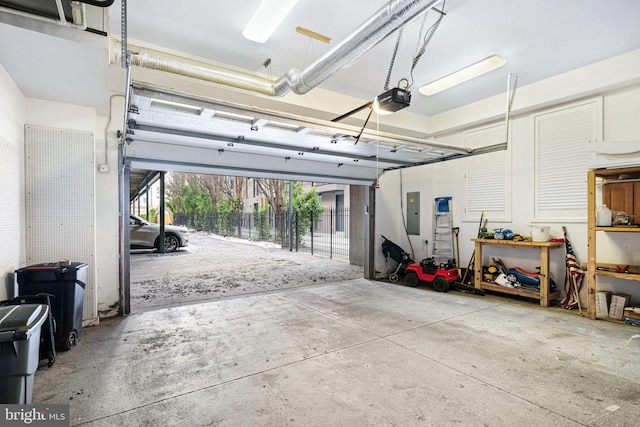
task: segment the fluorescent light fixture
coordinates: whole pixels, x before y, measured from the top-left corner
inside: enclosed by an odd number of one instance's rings
[[[419,91],[424,95],[430,96],[472,79],[499,68],[506,63],[506,59],[494,54],[491,56],[464,68],[446,76],[420,87]]]
[[[287,15],[299,0],[263,0],[256,10],[242,33],[244,37],[250,40],[261,43],[265,43],[275,31]]]

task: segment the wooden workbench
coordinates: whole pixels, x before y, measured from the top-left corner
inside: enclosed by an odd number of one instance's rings
[[[559,288],[551,293],[549,285],[549,254],[551,248],[558,248],[564,246],[564,242],[539,242],[485,239],[476,238],[471,240],[475,242],[474,268],[474,286],[477,288],[515,295],[530,298],[539,299],[541,306],[547,307],[550,300],[559,297],[560,293]],[[540,272],[541,276],[540,289],[538,293],[526,291],[522,289],[505,287],[494,283],[483,281],[482,263],[483,257],[483,246],[495,246],[522,249],[532,249],[540,251]]]

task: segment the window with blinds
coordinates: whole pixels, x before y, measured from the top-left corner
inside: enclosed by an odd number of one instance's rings
[[[510,149],[493,152],[466,158],[465,182],[465,220],[479,220],[482,211],[494,221],[511,221],[511,204],[509,172],[511,168]],[[467,147],[475,149],[485,147],[506,142],[506,132],[504,124],[492,126],[464,133]]]
[[[534,116],[535,137],[535,220],[572,221],[586,221],[587,205],[586,162],[588,157],[585,147],[586,143],[602,139],[602,100],[601,98],[573,105]]]

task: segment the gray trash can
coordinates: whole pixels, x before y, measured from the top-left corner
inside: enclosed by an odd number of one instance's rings
[[[48,315],[48,306],[41,304],[24,304],[26,305],[0,307],[0,404],[31,404],[32,396],[34,375],[39,363],[39,351],[41,327]]]

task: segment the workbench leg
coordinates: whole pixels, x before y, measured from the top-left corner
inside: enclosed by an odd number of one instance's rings
[[[550,288],[549,271],[549,247],[540,247],[540,272],[541,276],[540,287],[540,305],[544,307],[548,307],[549,303],[549,292]]]
[[[482,255],[483,257],[482,250],[482,244],[479,242],[475,242],[474,263],[474,284],[475,288],[482,289],[481,280],[482,282]]]

